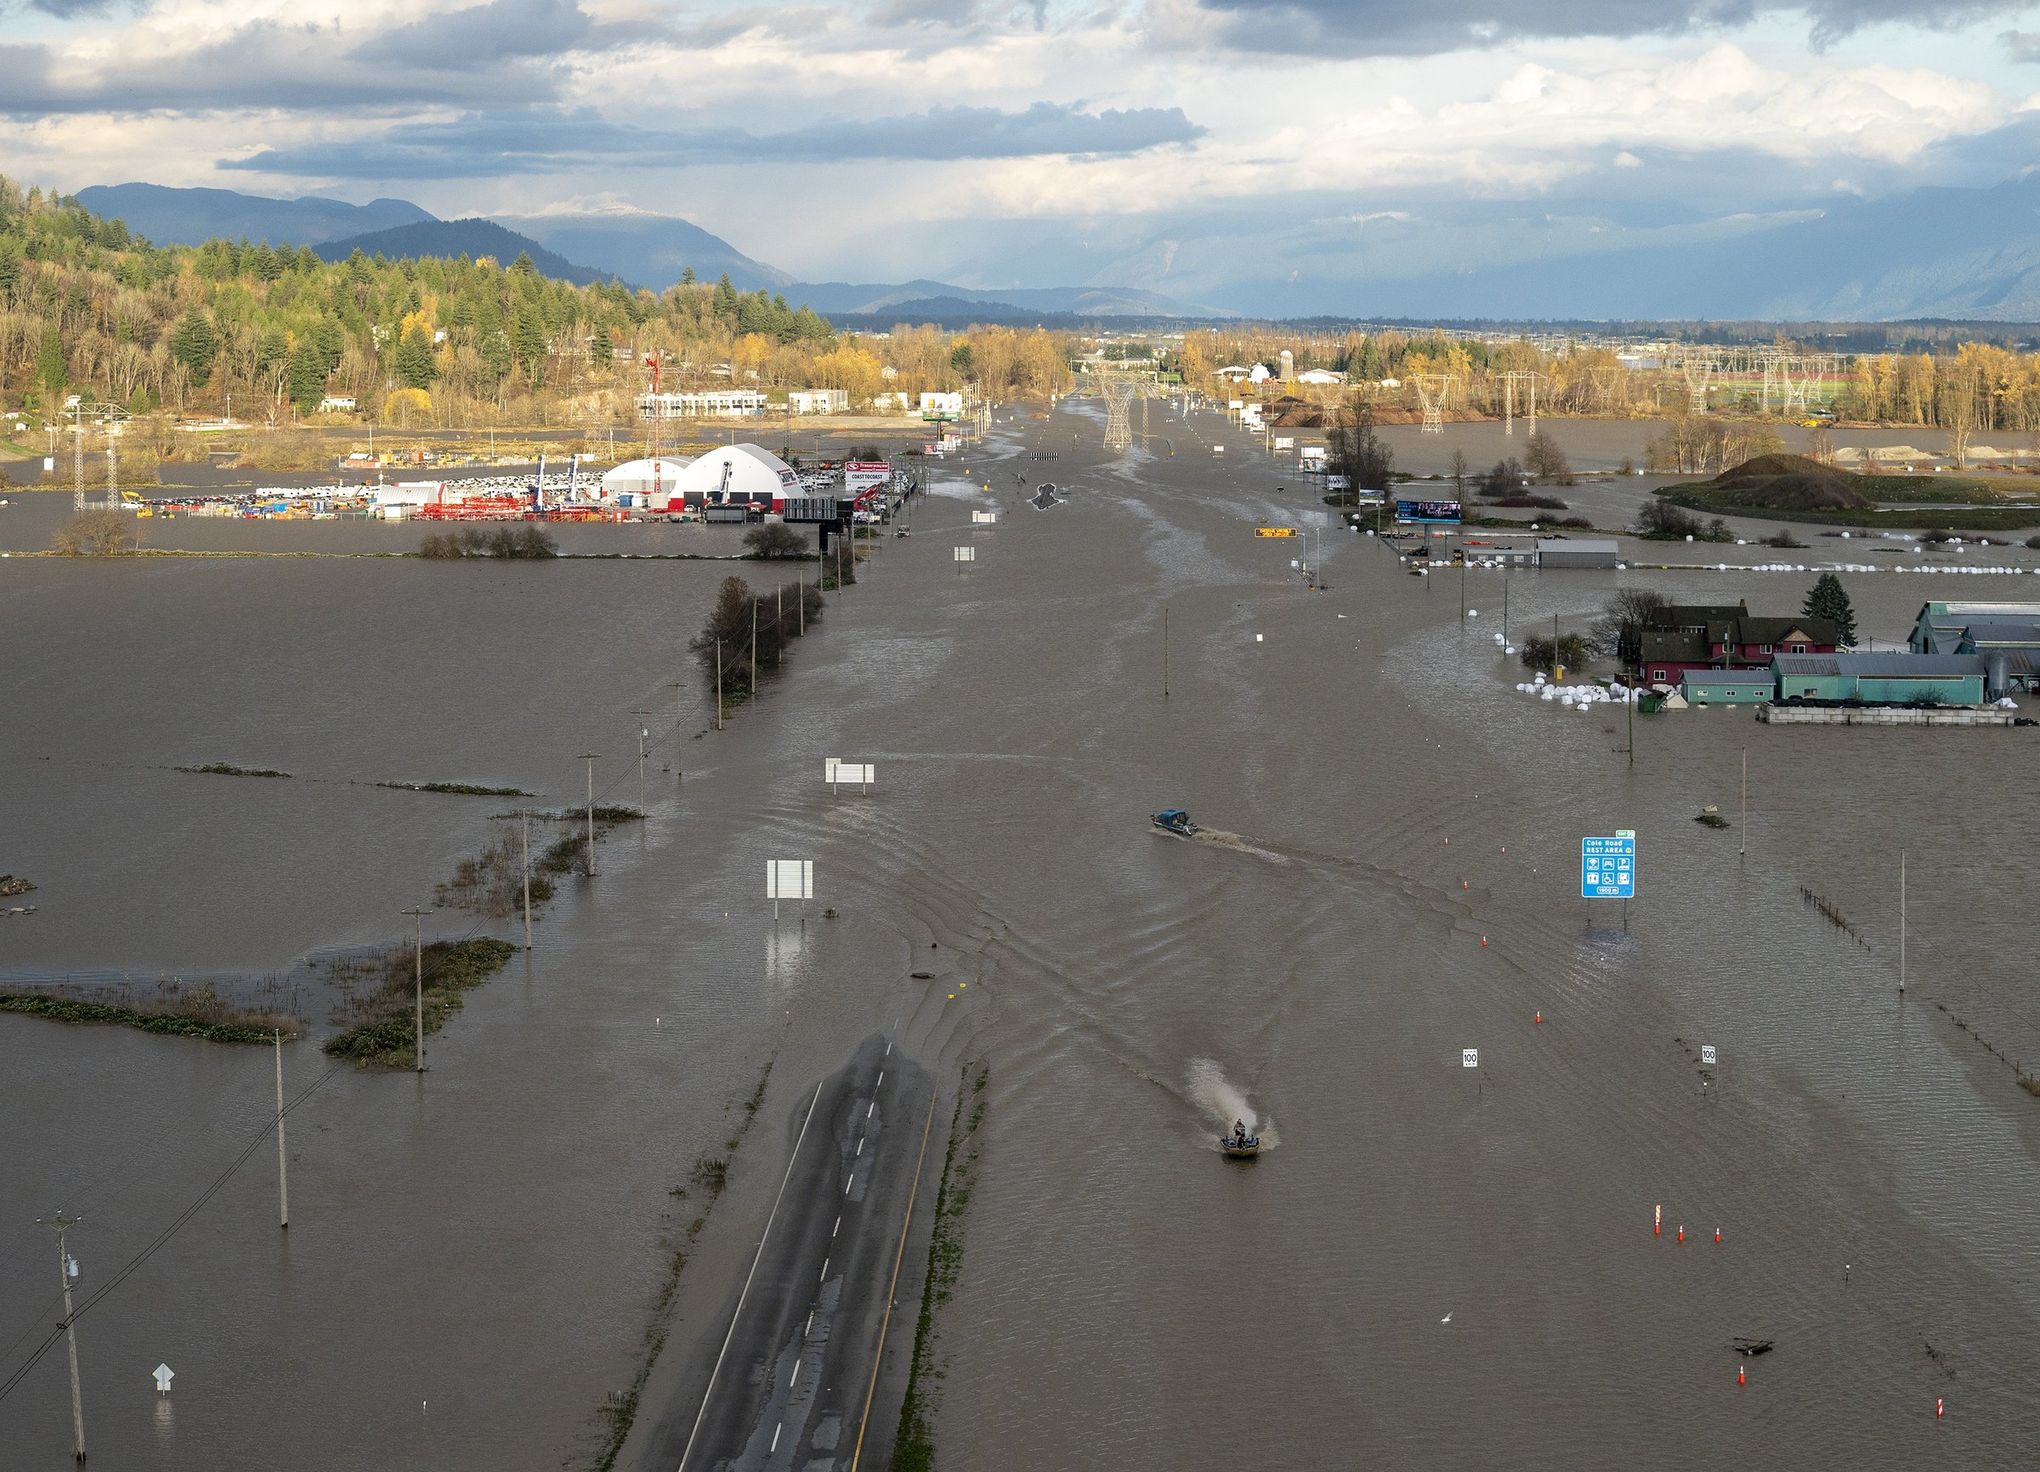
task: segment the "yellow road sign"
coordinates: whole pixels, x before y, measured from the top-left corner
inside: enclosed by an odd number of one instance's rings
[[[1275,527],[1264,526],[1256,528],[1255,536],[1265,538],[1292,538],[1299,535],[1298,530],[1292,527]]]

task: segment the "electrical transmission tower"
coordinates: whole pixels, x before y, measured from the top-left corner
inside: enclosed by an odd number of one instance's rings
[[[117,438],[121,431],[121,424],[128,416],[125,410],[113,405],[88,403],[81,397],[68,407],[72,415],[74,510],[82,513],[86,508],[85,475],[85,439],[88,418],[96,419],[106,435],[107,488],[104,504],[107,509],[117,509],[119,504]]]
[[[1502,374],[1504,402],[1504,433],[1512,437],[1519,383],[1525,387],[1527,407],[1526,418],[1531,434],[1536,433],[1536,388],[1539,375],[1533,371],[1508,371]]]
[[[1693,414],[1704,414],[1707,409],[1708,387],[1719,363],[1715,355],[1689,351],[1681,355],[1679,365],[1689,396],[1689,407]]]
[[[1421,432],[1427,434],[1443,434],[1442,413],[1455,380],[1451,375],[1431,374],[1417,374],[1415,380],[1422,410]]]
[[[1116,374],[1103,377],[1101,389],[1108,412],[1103,447],[1110,451],[1124,451],[1131,447],[1131,435],[1129,412],[1136,387],[1131,379]]]

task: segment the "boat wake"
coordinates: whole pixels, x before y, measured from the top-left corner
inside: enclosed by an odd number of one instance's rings
[[[1205,828],[1192,835],[1193,841],[1206,843],[1253,855],[1278,864],[1288,864],[1290,860],[1288,856],[1261,846],[1240,834]]]
[[[1216,1131],[1211,1135],[1213,1149],[1217,1148],[1217,1134],[1231,1131],[1235,1121],[1244,1121],[1250,1135],[1259,1135],[1263,1150],[1279,1146],[1280,1140],[1273,1118],[1256,1110],[1243,1089],[1229,1080],[1218,1063],[1210,1058],[1195,1058],[1189,1064],[1185,1096],[1192,1105],[1206,1115]]]

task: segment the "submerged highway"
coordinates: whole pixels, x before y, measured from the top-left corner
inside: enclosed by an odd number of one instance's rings
[[[737,1472],[791,1467],[813,1472],[884,1465],[893,1430],[889,1418],[875,1416],[881,1358],[886,1349],[910,1350],[914,1295],[901,1290],[906,1312],[891,1313],[897,1285],[920,1280],[906,1247],[914,1197],[924,1176],[935,1103],[930,1076],[879,1035],[861,1042],[851,1060],[808,1094],[781,1183],[723,1331],[696,1346],[678,1397],[661,1409],[634,1465],[648,1472]]]

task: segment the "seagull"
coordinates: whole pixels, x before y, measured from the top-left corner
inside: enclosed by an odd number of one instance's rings
[[[1450,1324],[1453,1314],[1449,1313],[1440,1320],[1440,1324]]]

